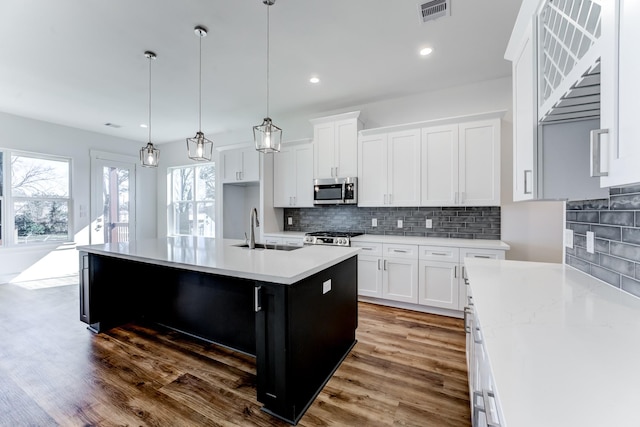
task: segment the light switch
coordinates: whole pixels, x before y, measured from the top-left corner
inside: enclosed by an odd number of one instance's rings
[[[397,227],[399,228],[403,228],[403,221],[402,219],[398,219],[397,222]]]
[[[573,236],[574,238],[573,230],[569,229],[565,229],[565,247],[569,248],[573,248]]]
[[[432,228],[432,219],[426,219],[425,227],[428,228]]]
[[[328,293],[331,289],[331,279],[327,280],[328,281],[323,282],[323,294],[324,294]]]
[[[372,218],[372,224],[371,222],[372,227],[377,227],[377,218]]]
[[[287,219],[288,223],[288,225],[292,225],[293,223],[292,217],[288,217]]]
[[[588,253],[594,253],[594,243],[595,237],[593,232],[587,230],[586,235],[586,243],[587,247],[586,249]]]

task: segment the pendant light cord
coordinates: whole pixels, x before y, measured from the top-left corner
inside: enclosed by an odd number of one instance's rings
[[[269,16],[269,12],[270,6],[267,2],[267,53],[266,76],[267,83],[266,92],[266,110],[267,114],[266,117],[270,117],[269,114],[269,68],[270,46],[270,30],[269,23],[270,21]]]
[[[149,93],[148,100],[149,98],[148,119],[148,142],[151,142],[151,61],[153,60],[153,56],[149,54],[148,58],[149,60]]]
[[[199,89],[199,131],[202,132],[202,125],[201,127],[202,117],[201,111],[202,109],[202,89],[201,91],[202,83],[202,42],[203,34],[199,32]]]

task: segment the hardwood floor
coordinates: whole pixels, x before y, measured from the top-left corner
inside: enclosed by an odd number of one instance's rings
[[[288,426],[262,411],[256,399],[254,358],[150,325],[129,324],[95,336],[78,319],[78,282],[72,281],[75,285],[42,287],[32,284],[23,287],[13,284],[0,284],[0,426]],[[302,426],[435,426],[468,427],[470,423],[464,334],[462,320],[360,303],[356,345],[298,424]]]

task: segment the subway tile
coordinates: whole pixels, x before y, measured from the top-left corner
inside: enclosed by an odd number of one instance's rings
[[[635,272],[635,265],[633,262],[619,258],[603,254],[600,254],[600,260],[599,264],[600,266],[624,275],[633,276]]]
[[[600,213],[600,224],[607,224],[634,227],[634,211],[604,211]]]
[[[595,265],[591,265],[591,272],[590,274],[599,279],[617,288],[620,288],[620,274]]]
[[[619,190],[619,194],[638,193],[640,193],[640,185],[636,184],[637,185],[631,185],[623,187],[618,187],[615,189]]]
[[[600,212],[598,211],[582,211],[576,213],[577,217],[577,222],[584,223],[598,223],[600,219]]]
[[[575,211],[567,211],[566,214],[566,221],[571,221],[576,222],[577,220],[577,212]]]
[[[621,188],[619,187],[610,187],[609,190],[610,197],[612,195],[621,194]]]
[[[567,263],[571,266],[584,272],[588,274],[590,274],[591,270],[591,264],[578,258],[571,256],[567,256]]]
[[[574,245],[575,247],[579,247],[586,248],[586,235],[574,234]]]
[[[637,263],[636,266],[635,273],[635,277],[636,279],[640,279],[640,263]]]
[[[625,276],[621,276],[621,289],[632,294],[637,297],[640,297],[640,281],[635,280]]]
[[[621,194],[621,195],[610,196],[610,206],[611,210],[636,210],[640,209],[640,194]]]
[[[621,228],[619,227],[608,226],[598,225],[591,225],[591,231],[595,232],[595,237],[619,241],[621,240]]]
[[[407,231],[403,234],[405,234],[405,236],[410,236],[423,237],[425,236],[425,232],[411,231]]]
[[[500,240],[500,235],[481,234],[475,234],[474,237],[476,239],[495,240]]]
[[[586,232],[591,230],[591,226],[588,224],[575,223],[571,223],[568,225],[569,229],[574,230],[574,234],[579,234],[586,235]]]
[[[598,254],[594,253],[593,254],[586,251],[586,249],[582,247],[576,247],[576,256],[581,259],[585,261],[589,262],[593,264],[597,264],[599,263],[600,257]]]
[[[473,239],[474,237],[475,236],[471,233],[450,233],[449,236],[451,238],[469,239]]]
[[[635,227],[639,227],[640,229],[640,211],[635,211]]]
[[[611,255],[613,255],[640,263],[640,246],[625,244],[626,243],[611,242],[610,247],[610,251]]]
[[[609,254],[610,252],[610,241],[602,239],[595,239],[595,243],[594,246],[595,252]],[[586,235],[584,238],[584,247],[586,247]]]
[[[625,242],[640,245],[640,229],[638,228],[622,228],[622,241]]]

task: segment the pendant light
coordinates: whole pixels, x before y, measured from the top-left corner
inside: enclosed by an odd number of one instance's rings
[[[204,135],[201,129],[202,91],[201,93],[202,79],[202,40],[207,34],[207,28],[200,26],[196,26],[194,29],[195,34],[199,37],[200,41],[199,80],[199,129],[194,138],[186,138],[188,154],[188,158],[199,161],[210,161],[212,157],[213,146],[213,142],[207,139]]]
[[[269,7],[275,3],[275,0],[263,0],[263,2],[267,7],[267,56],[266,79],[267,92],[266,103],[266,116],[263,120],[262,124],[253,127],[254,139],[256,150],[264,153],[279,152],[280,150],[282,135],[282,129],[274,125],[269,115]]]
[[[154,146],[151,141],[151,62],[156,59],[156,54],[150,50],[143,53],[149,61],[149,107],[148,114],[149,116],[147,125],[149,137],[148,138],[148,144],[140,149],[140,160],[143,167],[156,167],[158,166],[160,151],[156,148]]]

